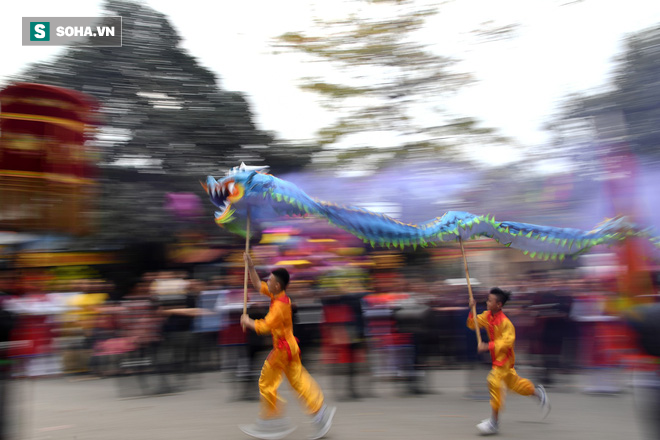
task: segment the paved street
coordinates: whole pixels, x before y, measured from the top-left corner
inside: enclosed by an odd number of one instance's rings
[[[238,424],[251,422],[257,414],[258,402],[235,400],[238,385],[228,380],[229,373],[214,372],[192,375],[188,390],[175,394],[147,397],[120,398],[116,379],[85,380],[69,377],[53,379],[25,380],[15,382],[15,402],[12,406],[18,417],[21,439],[44,440],[68,439],[87,440],[145,439],[152,440],[200,440],[204,439],[245,440],[246,436],[236,428]],[[429,379],[431,393],[419,396],[404,395],[400,384],[382,381],[375,385],[376,396],[357,401],[335,402],[338,407],[335,422],[328,439],[477,439],[475,424],[490,414],[488,402],[466,399],[469,372],[461,370],[433,371]],[[562,386],[549,390],[553,409],[547,420],[539,421],[537,403],[529,398],[509,394],[506,409],[502,417],[500,438],[515,439],[595,439],[602,440],[639,439],[641,434],[634,412],[633,398],[630,392],[612,396],[582,394],[578,385],[582,379],[578,376],[568,376]],[[288,415],[300,426],[289,438],[293,440],[304,440],[310,431],[306,417],[285,383],[282,387],[284,397],[288,402]],[[330,400],[334,400],[331,377],[315,373]]]

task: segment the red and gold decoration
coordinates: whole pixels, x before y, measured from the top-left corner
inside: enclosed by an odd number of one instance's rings
[[[0,228],[19,231],[47,231],[80,235],[89,231],[90,226],[86,207],[93,197],[96,162],[95,154],[88,142],[91,138],[97,106],[96,102],[89,96],[67,89],[39,84],[17,83],[0,91],[0,202],[2,206],[0,213]]]

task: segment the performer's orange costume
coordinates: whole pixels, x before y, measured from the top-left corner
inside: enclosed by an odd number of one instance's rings
[[[290,300],[284,291],[275,296],[268,290],[267,283],[262,282],[260,293],[271,298],[271,302],[268,313],[264,319],[255,320],[255,331],[259,334],[272,334],[273,342],[273,348],[263,366],[259,381],[262,406],[262,419],[270,419],[280,417],[280,408],[278,404],[277,391],[282,380],[282,374],[284,373],[292,387],[304,403],[309,413],[316,413],[322,407],[324,400],[323,394],[317,383],[302,365],[300,357],[300,350],[296,339],[293,334],[292,312]]]
[[[503,406],[504,400],[503,383],[510,389],[519,394],[527,396],[534,394],[535,388],[530,380],[518,376],[514,368],[515,358],[514,348],[515,338],[515,329],[512,323],[501,310],[493,315],[490,311],[485,311],[477,316],[479,327],[487,330],[490,339],[489,348],[492,360],[492,369],[488,377],[491,407],[497,412]],[[475,328],[473,316],[470,312],[466,325],[471,329]]]

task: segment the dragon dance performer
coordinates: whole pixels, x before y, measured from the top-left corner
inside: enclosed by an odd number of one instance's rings
[[[269,311],[263,320],[251,320],[247,314],[241,315],[241,324],[259,334],[273,334],[273,348],[263,365],[259,381],[259,386],[261,397],[261,414],[255,424],[240,426],[241,430],[251,436],[262,439],[281,439],[295,430],[288,420],[282,417],[278,401],[277,391],[284,373],[292,387],[304,403],[308,411],[313,417],[314,432],[309,439],[319,439],[325,436],[330,429],[336,408],[326,406],[323,394],[319,386],[303,366],[300,357],[300,350],[293,331],[291,302],[285,291],[289,281],[289,273],[285,268],[279,268],[272,271],[267,282],[260,281],[249,253],[244,253],[244,258],[249,270],[250,278],[255,288],[262,294],[271,298]]]
[[[499,429],[499,412],[504,402],[504,392],[503,385],[519,394],[526,396],[535,396],[539,401],[544,418],[549,413],[550,404],[545,391],[542,385],[535,386],[530,380],[518,376],[514,368],[515,358],[514,348],[515,338],[515,328],[511,321],[504,314],[502,309],[512,293],[496,287],[491,290],[487,300],[487,310],[477,316],[478,326],[487,330],[491,342],[481,342],[478,347],[479,352],[490,351],[492,362],[492,369],[488,376],[488,382],[492,415],[477,425],[477,429],[484,435],[496,434]],[[474,319],[471,311],[466,322],[469,329],[475,329]],[[474,299],[468,304],[473,311]]]

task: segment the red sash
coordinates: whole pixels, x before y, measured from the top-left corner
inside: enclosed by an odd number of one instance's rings
[[[275,348],[281,350],[286,350],[288,357],[289,361],[291,361],[293,357],[290,345],[284,337],[280,337],[282,338],[278,338],[276,343]],[[284,296],[280,298],[272,298],[271,303],[272,305],[272,301],[280,301],[286,304],[290,304],[290,297]],[[298,338],[295,338],[296,342],[299,342]],[[300,348],[299,351],[300,354]]]

